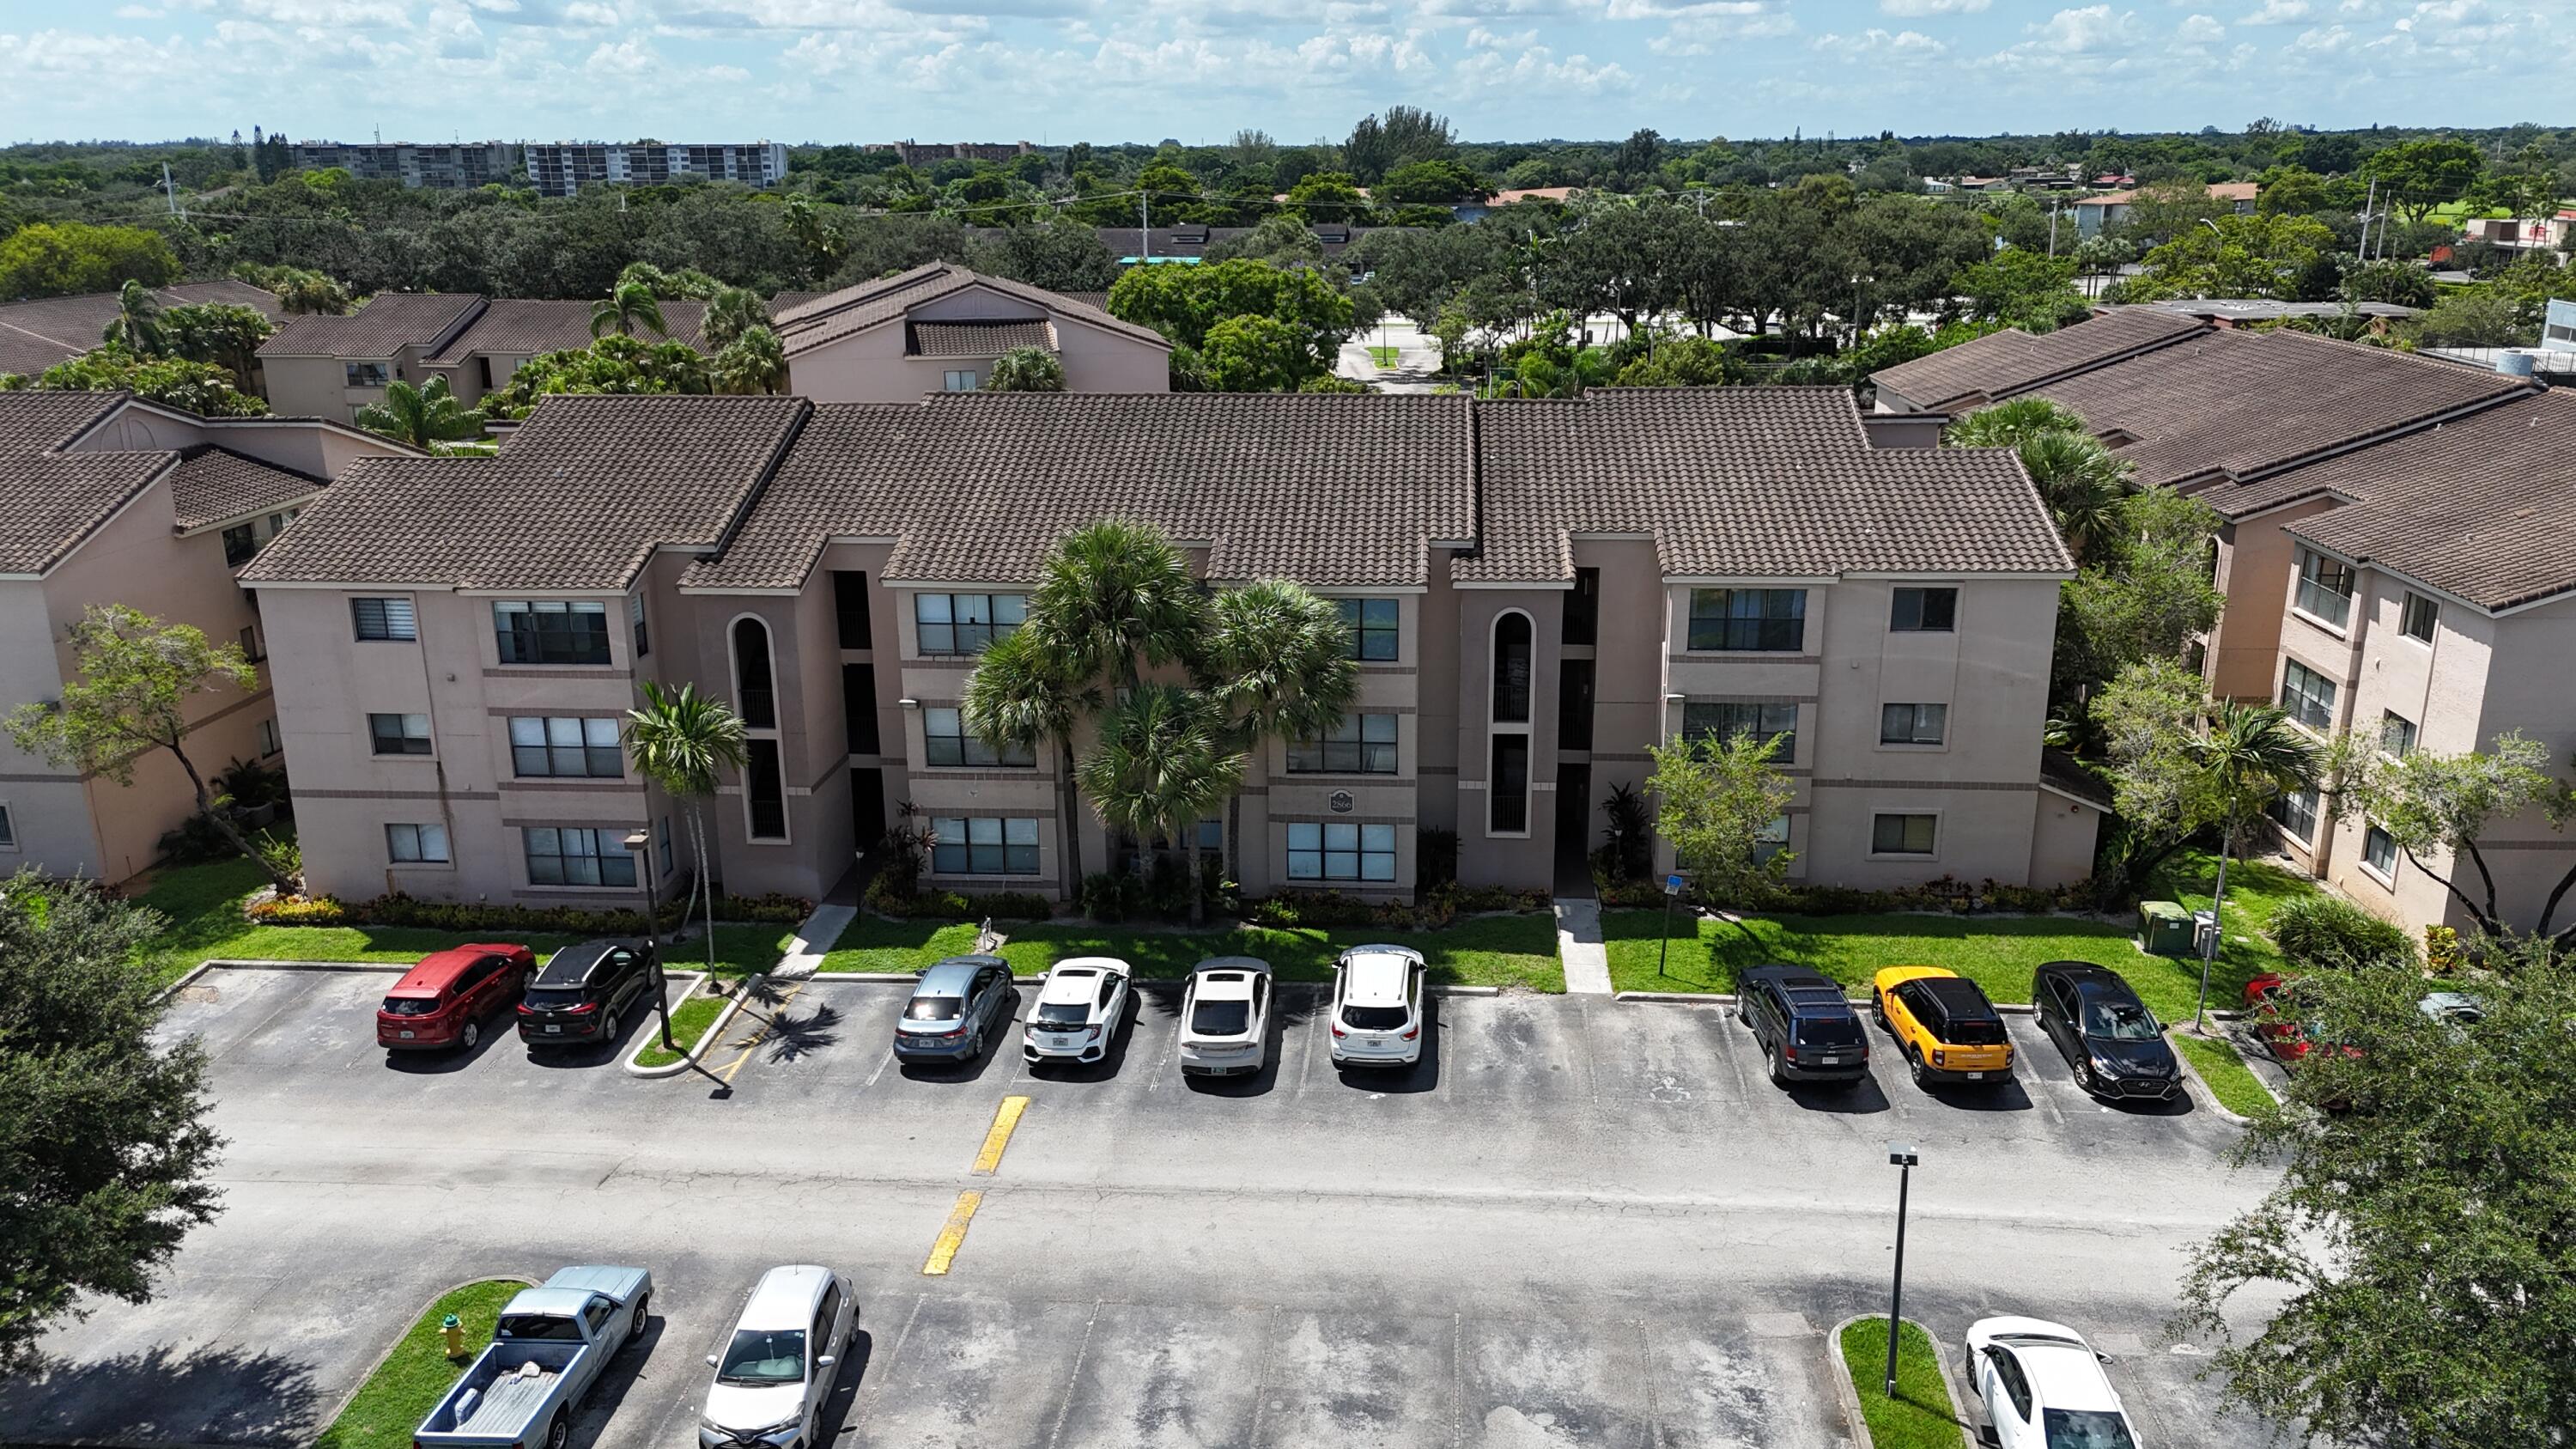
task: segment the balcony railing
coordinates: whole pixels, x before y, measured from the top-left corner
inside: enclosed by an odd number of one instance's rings
[[[2346,626],[2352,601],[2348,594],[2338,592],[2316,579],[2304,578],[2299,581],[2295,596],[2296,607],[2302,612],[2340,628]]]

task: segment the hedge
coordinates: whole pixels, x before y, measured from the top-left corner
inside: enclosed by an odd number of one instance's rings
[[[645,935],[647,923],[644,911],[629,909],[596,911],[570,906],[538,907],[510,904],[423,901],[397,893],[353,904],[328,897],[267,898],[254,902],[243,912],[249,920],[266,925],[333,927],[364,925],[425,928],[446,931],[498,931],[596,936]],[[719,921],[799,924],[813,912],[812,901],[772,892],[761,896],[719,896],[715,910]],[[661,909],[662,930],[676,929],[686,911],[683,903],[667,903]]]

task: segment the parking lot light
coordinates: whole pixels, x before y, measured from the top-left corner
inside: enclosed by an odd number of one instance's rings
[[[655,882],[656,864],[649,851],[650,838],[646,829],[640,827],[625,837],[623,843],[628,850],[642,855],[642,870],[648,904],[645,940],[655,988],[662,1046],[665,1051],[678,1052],[671,1027],[666,977],[661,960],[658,923],[658,895]]]
[[[1919,1155],[1912,1144],[1892,1141],[1888,1146],[1888,1161],[1900,1167],[1900,1189],[1889,1320],[1889,1335],[1885,1371],[1884,1393],[1892,1401],[1896,1393],[1898,1347],[1901,1322],[1902,1278],[1910,1169],[1919,1162]]]

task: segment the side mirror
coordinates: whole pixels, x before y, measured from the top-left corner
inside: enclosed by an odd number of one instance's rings
[[[716,1366],[719,1361],[717,1354],[710,1353],[705,1356],[705,1362],[710,1366]]]
[[[835,1356],[828,1354],[817,1356],[816,1363],[817,1368],[831,1368],[836,1362]]]

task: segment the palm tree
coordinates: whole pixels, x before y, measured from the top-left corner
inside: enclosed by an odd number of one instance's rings
[[[657,335],[668,337],[668,328],[657,299],[649,286],[637,281],[620,281],[607,297],[592,303],[591,334],[596,338],[610,331],[632,337],[639,326],[647,327]]]
[[[996,392],[1061,392],[1065,390],[1065,374],[1061,361],[1052,353],[1038,347],[1028,346],[1009,349],[996,358],[982,390]]]
[[[1260,581],[1212,598],[1197,667],[1201,686],[1218,700],[1227,720],[1222,744],[1246,757],[1259,753],[1267,740],[1316,738],[1339,723],[1358,694],[1358,668],[1352,657],[1350,633],[1337,604],[1286,581]],[[1230,852],[1240,835],[1240,792],[1229,799],[1225,848]]]
[[[668,273],[648,262],[639,260],[629,263],[621,272],[612,289],[632,283],[642,285],[659,300],[708,300],[724,289],[724,284],[709,274],[694,268],[685,268]]]
[[[2089,426],[2079,413],[2040,396],[2024,396],[1981,409],[1950,424],[1946,436],[1950,445],[1962,447],[2015,447],[2032,437],[2051,432],[2091,433]]]
[[[1081,681],[1067,673],[1060,658],[1047,653],[1024,628],[986,648],[964,686],[960,703],[963,726],[994,749],[1023,748],[1033,753],[1042,745],[1053,743],[1068,880],[1078,883],[1082,878],[1078,789],[1073,733],[1087,708],[1096,706],[1096,693],[1087,698]]]
[[[755,328],[767,328],[770,322],[765,303],[758,294],[746,288],[726,287],[717,292],[709,301],[700,329],[702,339],[706,345],[721,350]]]
[[[102,331],[102,342],[120,345],[138,356],[154,355],[161,351],[163,344],[159,302],[152,290],[136,280],[126,280],[119,291],[117,312]]]
[[[729,705],[682,682],[675,691],[649,680],[642,685],[645,705],[628,713],[627,745],[638,774],[672,797],[686,803],[693,856],[697,864],[695,888],[703,892],[709,980],[716,970],[712,912],[712,864],[701,801],[717,791],[720,769],[742,769],[747,759],[744,725]]]
[[[401,380],[388,381],[383,401],[362,406],[354,417],[358,426],[432,452],[435,443],[473,437],[481,431],[485,415],[478,409],[467,409],[453,395],[447,379],[440,374],[419,387]]]
[[[1064,660],[1072,676],[1090,685],[1106,677],[1118,686],[1135,687],[1143,669],[1188,660],[1202,620],[1206,597],[1179,550],[1157,526],[1129,520],[1110,519],[1087,525],[1061,538],[1044,559],[1021,632],[1034,636],[1038,646]]]
[[[1204,916],[1198,823],[1237,791],[1244,757],[1224,747],[1222,710],[1213,696],[1181,686],[1155,683],[1133,687],[1103,719],[1099,741],[1080,767],[1081,779],[1104,823],[1143,842],[1158,836],[1186,843],[1189,871],[1189,924],[1200,925]]]
[[[721,349],[710,363],[719,391],[737,394],[784,392],[790,376],[788,360],[778,337],[766,326],[753,326]]]
[[[2244,828],[2276,797],[2317,786],[2325,767],[2325,751],[2278,706],[2232,700],[2221,704],[2209,728],[2188,746],[2212,797],[2221,830],[2221,848],[2211,908],[2215,928],[2223,908],[2227,866]],[[2197,1029],[2205,1016],[2209,964],[2215,945],[2204,953],[2200,1000],[2194,1017]]]
[[[2016,451],[2071,551],[2079,557],[2097,555],[2118,529],[2122,500],[2127,496],[2134,465],[2110,452],[2093,438],[2079,431],[2046,431],[2023,438]]]

